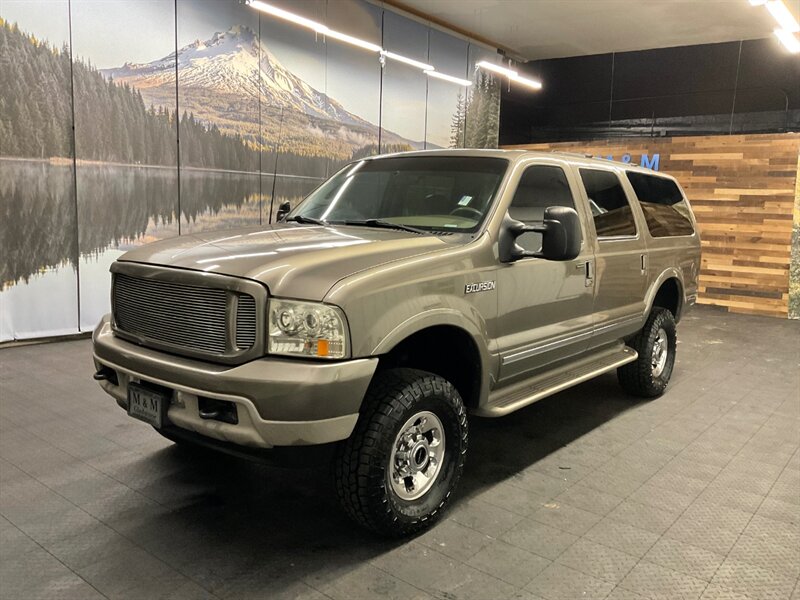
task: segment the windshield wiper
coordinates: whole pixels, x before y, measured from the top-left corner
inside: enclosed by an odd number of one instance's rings
[[[361,221],[353,221],[347,220],[340,222],[345,225],[374,227],[379,228],[396,229],[418,234],[430,234],[430,232],[425,230],[405,225],[379,219],[369,219]]]
[[[286,218],[286,222],[297,222],[303,224],[312,224],[326,226],[329,224],[327,222],[319,219],[302,215],[297,215],[287,219]]]

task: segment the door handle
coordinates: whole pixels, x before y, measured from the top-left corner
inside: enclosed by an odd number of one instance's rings
[[[647,273],[647,255],[645,254],[641,254],[640,257],[640,264],[641,274],[644,275]]]
[[[576,265],[576,269],[584,270],[585,280],[585,286],[589,287],[593,285],[593,263],[590,259],[589,261],[585,261]]]

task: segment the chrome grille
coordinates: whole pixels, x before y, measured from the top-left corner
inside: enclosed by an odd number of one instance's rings
[[[255,299],[250,295],[214,287],[208,287],[163,279],[139,277],[117,272],[114,277],[112,296],[114,323],[117,331],[123,335],[128,334],[144,345],[167,348],[175,351],[219,357],[230,356],[252,348],[256,344],[258,323]],[[235,306],[235,332],[229,332],[229,316]]]
[[[240,349],[249,349],[255,344],[257,327],[256,308],[255,300],[252,296],[246,295],[240,295],[238,298],[237,308],[236,331],[236,346]]]

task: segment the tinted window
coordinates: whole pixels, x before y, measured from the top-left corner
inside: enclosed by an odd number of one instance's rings
[[[543,223],[545,208],[552,206],[560,206],[574,208],[574,200],[565,174],[562,168],[554,166],[539,165],[526,168],[521,178],[509,209],[509,215],[514,219],[527,223]],[[541,245],[541,233],[526,233],[518,238],[517,243],[526,250],[538,251]]]
[[[588,169],[580,169],[581,178],[588,197],[598,237],[630,236],[636,234],[636,227],[631,207],[619,180],[615,173],[608,171]]]
[[[694,231],[689,208],[677,184],[671,179],[630,171],[627,175],[643,210],[649,231],[653,237],[662,237],[686,235],[691,235]]]

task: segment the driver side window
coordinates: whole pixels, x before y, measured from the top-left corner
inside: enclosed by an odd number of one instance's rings
[[[539,224],[543,222],[545,208],[552,206],[561,206],[575,209],[574,199],[567,180],[564,170],[560,167],[549,165],[535,165],[527,168],[520,179],[518,186],[509,208],[509,215],[514,219],[527,224]],[[517,239],[517,243],[524,249],[530,251],[538,251],[541,246],[541,234],[532,232],[523,234]]]

